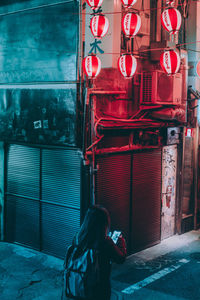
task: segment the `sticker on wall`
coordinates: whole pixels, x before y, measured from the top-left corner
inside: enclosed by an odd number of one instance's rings
[[[38,129],[42,128],[42,124],[41,120],[36,121],[32,122],[34,123],[34,129]]]

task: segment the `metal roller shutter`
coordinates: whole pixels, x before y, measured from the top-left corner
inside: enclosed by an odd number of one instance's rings
[[[40,154],[39,149],[26,147],[19,145],[10,145],[7,155],[7,194],[5,207],[6,211],[5,234],[7,240],[11,242],[17,242],[31,247],[35,249],[40,249],[39,242],[39,160]]]
[[[128,242],[129,239],[129,225],[130,203],[130,189],[131,167],[131,154],[119,154],[99,157],[97,160],[98,169],[96,179],[96,202],[106,207],[110,213],[111,217],[111,229],[113,230],[118,229],[122,230]]]
[[[55,253],[59,256],[63,256],[67,245],[71,244],[74,234],[78,231],[80,224],[80,200],[81,170],[80,155],[78,151],[70,150],[47,150],[43,149],[42,152],[42,227],[42,249],[47,252]]]
[[[80,227],[80,209],[81,187],[81,156],[78,149],[42,149],[18,145],[12,145],[8,148],[7,159],[7,184],[6,201],[5,236],[7,241],[20,243],[59,257],[64,257],[66,248],[72,241],[74,235]]]
[[[146,248],[160,242],[161,210],[161,150],[153,150],[147,152],[135,153],[133,159],[133,168],[132,195],[133,199],[132,212],[132,250],[138,250]]]
[[[39,173],[40,165],[40,153],[39,149],[18,145],[10,145],[7,156],[7,192],[10,193],[19,195],[26,196],[37,199],[39,199],[40,192],[39,187],[40,177]]]
[[[78,151],[70,150],[51,150],[43,149],[42,152],[42,200],[57,203],[57,204],[80,209],[80,195],[81,173],[81,166],[80,161],[81,157]]]
[[[25,245],[29,246],[39,251],[40,247],[39,222],[39,201],[35,201],[30,199],[24,198],[8,195],[6,203],[6,219],[5,226],[6,236],[6,240],[10,242],[16,242]]]
[[[80,211],[78,210],[62,207],[56,206],[51,204],[47,204],[43,203],[42,206],[42,250],[47,253],[54,254],[59,257],[63,257],[66,253],[66,247],[70,245],[72,242],[74,234],[78,231],[79,227],[80,219]]]

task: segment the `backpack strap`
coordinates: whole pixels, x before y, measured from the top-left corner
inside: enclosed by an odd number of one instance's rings
[[[70,245],[67,250],[66,255],[64,261],[64,269],[68,268],[67,267],[68,262],[71,255],[75,247],[72,245]]]

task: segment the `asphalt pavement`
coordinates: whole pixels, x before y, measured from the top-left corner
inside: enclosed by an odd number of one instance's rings
[[[111,300],[118,300],[143,299],[152,300],[156,299],[161,300],[167,300],[200,299],[200,287],[199,283],[200,273],[200,230],[188,232],[182,235],[176,235],[163,241],[157,245],[129,256],[123,265],[113,265],[112,274],[112,295]],[[13,300],[17,299],[28,300],[60,300],[62,292],[62,283],[63,260],[18,245],[0,242],[0,300]]]

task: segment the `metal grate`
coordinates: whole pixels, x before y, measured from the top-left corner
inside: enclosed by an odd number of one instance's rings
[[[152,96],[152,78],[151,73],[143,73],[143,96],[142,101],[146,103],[151,103],[152,99],[151,100]]]

